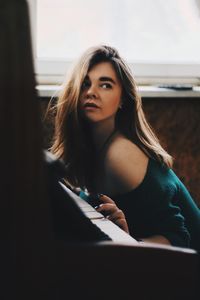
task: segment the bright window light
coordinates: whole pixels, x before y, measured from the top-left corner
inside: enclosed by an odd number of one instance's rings
[[[37,27],[36,52],[39,59],[71,61],[78,57],[84,50],[90,46],[102,43],[111,45],[116,47],[124,58],[130,62],[147,63],[200,63],[200,9],[198,0],[90,0],[37,0]]]

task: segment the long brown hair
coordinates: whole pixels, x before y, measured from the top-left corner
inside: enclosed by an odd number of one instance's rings
[[[64,87],[56,105],[55,130],[53,144],[51,149],[53,153],[64,160],[66,164],[68,172],[67,181],[74,186],[85,187],[90,187],[92,180],[93,169],[94,149],[87,124],[83,121],[79,115],[78,106],[82,84],[89,70],[95,65],[101,62],[110,62],[112,65],[122,85],[122,108],[117,112],[115,124],[117,130],[140,147],[148,156],[170,167],[172,166],[172,158],[162,147],[147,121],[143,112],[141,99],[137,92],[136,84],[131,71],[128,65],[120,56],[117,50],[113,47],[101,45],[89,48],[82,56],[75,66]]]

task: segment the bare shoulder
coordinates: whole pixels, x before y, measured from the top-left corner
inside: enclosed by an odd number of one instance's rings
[[[109,148],[107,152],[105,165],[106,171],[111,181],[116,187],[116,183],[122,193],[133,188],[136,188],[143,180],[145,176],[148,164],[149,159],[145,153],[136,145],[131,141],[126,138],[122,135],[119,134],[113,141]]]

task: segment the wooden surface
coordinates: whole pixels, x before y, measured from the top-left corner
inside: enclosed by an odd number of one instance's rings
[[[147,118],[154,129],[162,144],[174,158],[174,169],[176,173],[186,186],[190,192],[198,206],[200,207],[200,103],[199,99],[179,99],[143,99],[143,105]]]
[[[98,245],[90,244],[68,245],[66,254],[66,248],[61,245],[57,244],[57,250],[58,252],[56,265],[52,267],[52,273],[57,274],[53,284],[48,292],[48,299],[54,299],[63,300],[67,299],[80,300],[94,300],[106,299],[123,300],[184,300],[195,300],[199,299],[198,278],[199,257],[195,254],[173,249],[168,249],[168,247],[134,246],[106,242]]]

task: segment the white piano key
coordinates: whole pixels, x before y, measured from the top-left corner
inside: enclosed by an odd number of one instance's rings
[[[101,219],[91,219],[92,223],[99,227],[102,231],[106,233],[114,242],[129,242],[134,244],[138,244],[138,242],[134,239],[127,233],[118,226],[109,220],[105,218]]]

